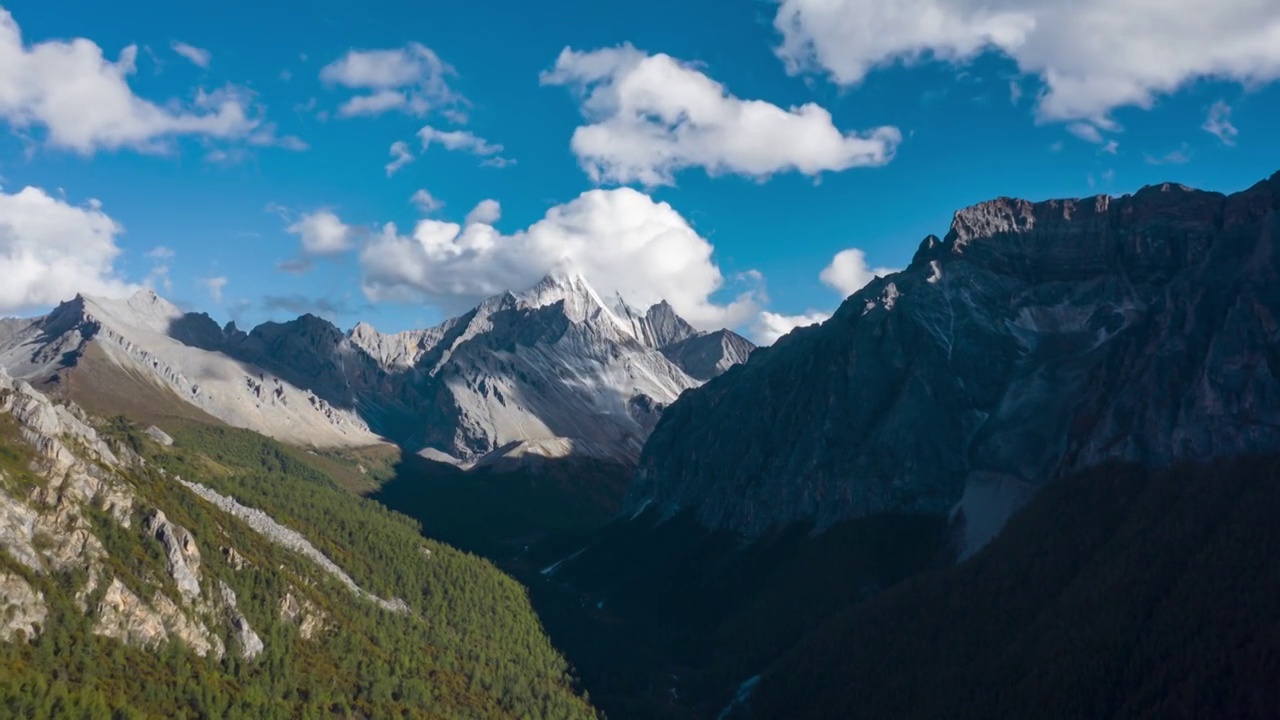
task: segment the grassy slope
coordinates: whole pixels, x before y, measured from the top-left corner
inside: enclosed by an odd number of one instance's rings
[[[1104,468],[1048,488],[1017,518],[1000,538],[970,563],[915,579],[819,627],[768,674],[753,702],[755,717],[766,718],[1076,718],[1267,718],[1280,716],[1280,530],[1280,460],[1248,459],[1206,467],[1153,473],[1127,467]]]

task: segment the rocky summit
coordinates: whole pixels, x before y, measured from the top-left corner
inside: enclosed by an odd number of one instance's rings
[[[754,346],[727,329],[708,334],[693,329],[665,301],[640,311],[620,298],[605,299],[577,272],[556,272],[528,290],[491,297],[469,312],[429,329],[386,336],[364,323],[345,333],[326,320],[308,314],[287,323],[266,323],[244,333],[232,323],[221,327],[205,314],[184,312],[149,290],[122,301],[79,296],[44,317],[0,323],[0,365],[16,378],[59,391],[97,411],[131,413],[149,422],[174,415],[214,419],[298,445],[314,447],[362,446],[390,441],[436,460],[467,466],[493,456],[585,456],[631,465],[663,410],[681,394],[746,358]]]
[[[833,318],[818,327],[799,329],[683,398],[665,412],[643,453],[627,502],[630,511],[694,512],[704,525],[752,535],[799,520],[825,526],[840,520],[886,512],[951,513],[963,529],[965,552],[982,545],[1046,482],[1114,459],[1156,468],[1183,461],[1280,452],[1280,179],[1279,175],[1230,196],[1168,184],[1144,188],[1133,195],[1038,202],[1001,198],[958,211],[945,238],[926,237],[906,270],[875,280],[845,301]]]

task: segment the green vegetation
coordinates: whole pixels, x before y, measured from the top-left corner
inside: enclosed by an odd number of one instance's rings
[[[283,446],[250,432],[190,422],[172,427],[176,446],[162,449],[142,438],[133,424],[117,419],[105,432],[150,456],[149,468],[132,473],[138,499],[131,529],[122,528],[96,508],[88,512],[96,533],[110,552],[107,579],[88,600],[96,606],[111,576],[118,577],[145,599],[157,588],[174,595],[158,542],[145,532],[143,520],[156,508],[192,532],[201,550],[205,592],[223,580],[237,593],[240,608],[267,647],[255,660],[242,661],[231,633],[221,638],[229,650],[225,659],[199,658],[174,641],[153,652],[92,635],[92,619],[75,606],[74,594],[85,578],[33,576],[0,553],[0,565],[27,578],[47,598],[51,613],[46,631],[32,644],[0,643],[0,717],[45,718],[311,718],[568,719],[597,717],[586,700],[577,694],[569,667],[549,643],[523,587],[483,560],[422,537],[417,522],[346,491],[320,469],[315,455]],[[388,613],[355,595],[302,558],[267,541],[243,523],[200,500],[172,479],[174,472],[262,510],[302,533],[371,593],[407,600],[411,613]],[[303,639],[298,627],[281,619],[280,600],[289,593],[323,611],[324,629],[313,639]],[[13,442],[0,441],[0,468],[23,463],[9,460]],[[221,550],[233,547],[248,563],[235,570]]]
[[[1110,718],[1140,720],[1163,718],[1270,718],[1280,710],[1280,565],[1280,460],[1263,457],[1155,472],[1124,466],[1102,468],[1046,488],[974,561],[914,579],[823,624],[768,672],[752,700],[753,718],[940,718],[995,720],[1003,718]]]
[[[395,478],[381,486],[370,498],[420,521],[427,534],[455,546],[503,562],[521,554],[525,548],[550,538],[583,538],[610,521],[618,512],[632,469],[617,464],[587,459],[545,460],[535,467],[499,472],[483,470],[464,472],[454,467],[408,455],[395,467]]]

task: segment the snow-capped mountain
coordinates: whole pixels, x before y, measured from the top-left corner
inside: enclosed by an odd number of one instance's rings
[[[149,290],[122,301],[79,296],[43,318],[0,322],[0,365],[12,375],[39,385],[58,386],[84,403],[115,412],[133,409],[156,415],[195,412],[297,444],[321,447],[367,445],[389,439],[432,458],[467,466],[486,458],[579,455],[632,463],[663,409],[684,392],[745,358],[753,346],[732,332],[698,333],[663,302],[643,312],[616,298],[605,301],[579,273],[551,274],[530,290],[491,297],[470,312],[430,329],[387,335],[362,322],[348,333],[311,314],[286,323],[266,323],[245,334],[232,324],[221,328],[205,314],[185,313]]]

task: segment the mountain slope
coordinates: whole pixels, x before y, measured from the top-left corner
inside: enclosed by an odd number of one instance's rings
[[[995,720],[1006,718],[1272,718],[1280,708],[1280,688],[1273,680],[1280,671],[1280,568],[1273,560],[1280,547],[1280,463],[1272,456],[1152,471],[1130,465],[1105,465],[1049,487],[1009,524],[1008,530],[969,563],[914,579],[817,627],[759,680],[738,718],[939,718]]]
[[[79,369],[79,362],[92,351],[102,374],[121,369],[193,407],[231,425],[258,429],[284,441],[301,445],[332,446],[371,445],[381,440],[354,410],[334,406],[308,388],[290,383],[258,366],[242,362],[216,350],[224,343],[220,329],[205,317],[210,328],[193,321],[203,316],[189,316],[153,293],[142,292],[127,300],[106,300],[80,296],[58,307],[53,313],[27,326],[0,347],[0,365],[15,377],[44,385],[64,383],[63,373],[85,372],[87,385],[100,384],[107,378],[93,378],[95,363]]]
[[[555,273],[528,291],[494,296],[466,314],[426,330],[384,336],[364,323],[347,333],[310,314],[286,323],[266,323],[245,334],[232,324],[220,327],[204,314],[184,313],[149,291],[124,301],[77,297],[43,319],[5,321],[0,327],[0,368],[45,387],[57,387],[90,405],[132,412],[139,417],[213,417],[232,426],[248,428],[296,445],[334,447],[370,445],[387,440],[454,464],[469,465],[490,458],[580,456],[632,464],[663,408],[685,391],[744,357],[751,345],[732,333],[699,334],[663,302],[642,313],[619,299],[607,304],[579,273]],[[701,343],[689,351],[667,355],[664,348]]]
[[[896,511],[938,513],[956,510],[970,552],[989,540],[1041,485],[1065,474],[1114,459],[1161,467],[1183,460],[1280,451],[1280,295],[1276,217],[1280,202],[1279,175],[1231,197],[1170,185],[1146,188],[1131,196],[1041,202],[999,199],[958,212],[946,239],[926,238],[907,270],[873,282],[845,302],[831,320],[817,327],[798,330],[669,407],[647,445],[626,503],[632,513],[651,506],[668,515],[691,509],[706,525],[751,534],[796,521],[813,520],[823,527],[844,518]]]
[[[0,372],[0,665],[0,715],[28,718],[88,717],[381,718],[592,718],[597,715],[573,690],[567,664],[550,646],[522,588],[487,563],[422,537],[416,523],[343,491],[310,464],[310,456],[247,431],[193,422],[172,423],[173,444],[168,447],[123,421],[95,422],[74,406],[57,405],[26,383],[14,383]]]

